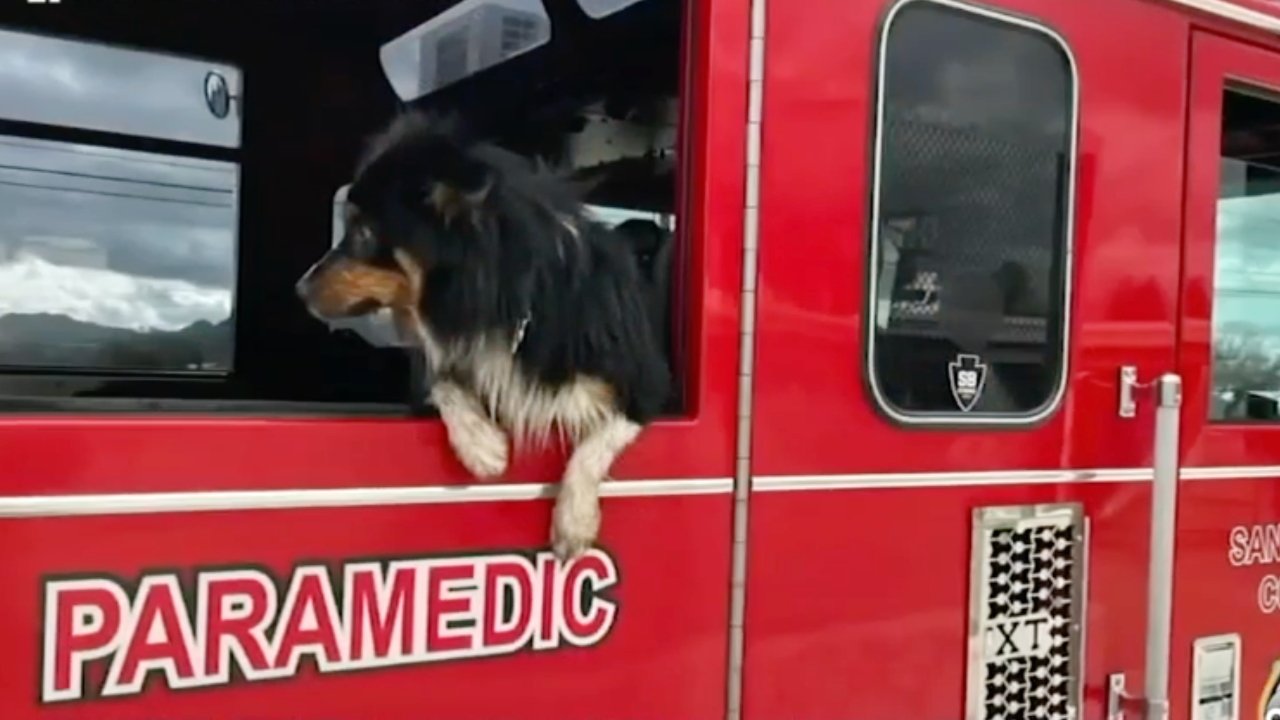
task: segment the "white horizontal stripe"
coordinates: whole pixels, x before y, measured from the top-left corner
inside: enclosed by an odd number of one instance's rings
[[[388,487],[366,488],[108,494],[13,497],[0,497],[0,518],[17,518],[243,510],[411,505],[534,500],[553,497],[559,484],[552,483],[495,484],[395,488]],[[726,494],[733,490],[732,478],[614,481],[603,483],[601,490],[602,497],[633,497]]]
[[[1015,471],[853,474],[831,475],[763,476],[753,478],[753,489],[760,492],[839,489],[878,488],[940,487],[951,486],[1048,484],[1078,482],[1121,482],[1148,481],[1153,478],[1153,470],[1149,468],[1114,469],[1037,470]]]
[[[1240,23],[1272,32],[1280,32],[1280,19],[1263,12],[1243,7],[1227,0],[1166,0],[1168,2]]]
[[[1180,471],[1181,478],[1187,480],[1247,479],[1252,478],[1280,478],[1280,466],[1221,466],[1219,467],[1183,467]]]

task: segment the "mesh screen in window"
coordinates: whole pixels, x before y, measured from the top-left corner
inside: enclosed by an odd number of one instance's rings
[[[1075,138],[1076,88],[1073,64],[1061,39],[1036,25],[951,2],[916,0],[898,5],[886,22],[882,42],[871,241],[869,368],[873,391],[885,412],[904,422],[975,420],[1002,422],[1029,422],[1051,413],[1064,387],[1071,193]]]

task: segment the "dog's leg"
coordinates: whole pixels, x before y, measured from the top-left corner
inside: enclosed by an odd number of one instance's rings
[[[597,538],[601,522],[599,487],[619,454],[636,439],[642,427],[617,414],[608,420],[578,443],[568,462],[553,512],[551,539],[554,552],[562,560],[567,560],[578,556],[590,548]]]
[[[456,383],[442,379],[433,385],[431,393],[432,402],[439,409],[451,445],[460,462],[477,478],[486,479],[501,475],[507,468],[509,455],[508,437],[496,423],[489,418],[477,397]]]

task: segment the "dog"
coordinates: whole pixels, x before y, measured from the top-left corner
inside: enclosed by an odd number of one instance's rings
[[[344,237],[297,281],[297,292],[314,317],[327,321],[388,309],[404,344],[425,355],[430,401],[438,410],[456,458],[477,479],[491,479],[506,472],[511,447],[530,447],[559,439],[573,446],[554,504],[550,536],[552,550],[564,561],[578,556],[596,543],[601,525],[599,489],[615,460],[659,413],[671,388],[670,372],[656,340],[640,273],[629,243],[586,213],[579,188],[565,176],[527,158],[469,136],[458,119],[406,111],[373,140],[357,165],[345,208],[346,227]]]

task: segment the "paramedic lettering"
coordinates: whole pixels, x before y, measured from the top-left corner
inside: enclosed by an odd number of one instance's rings
[[[158,672],[172,690],[230,684],[233,664],[248,682],[296,676],[304,656],[311,656],[320,674],[517,653],[526,647],[538,652],[568,645],[582,647],[598,644],[612,630],[619,608],[609,592],[620,580],[615,562],[607,553],[594,549],[569,564],[558,563],[550,551],[531,556],[508,554],[344,563],[333,577],[325,565],[295,566],[282,597],[277,597],[277,581],[258,568],[197,571],[193,592],[186,594],[176,573],[143,575],[131,597],[124,583],[106,576],[45,581],[41,700],[46,703],[142,693],[149,673]],[[96,693],[86,687],[87,666],[106,662],[105,679]]]

